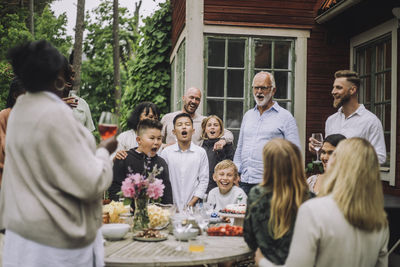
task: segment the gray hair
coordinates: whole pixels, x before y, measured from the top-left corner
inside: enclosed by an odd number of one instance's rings
[[[269,76],[271,81],[271,84],[273,88],[277,88],[276,87],[275,79],[272,73],[265,71],[261,71],[257,73],[256,73],[253,79],[253,84],[254,82],[254,80],[257,75],[263,75],[265,77]]]

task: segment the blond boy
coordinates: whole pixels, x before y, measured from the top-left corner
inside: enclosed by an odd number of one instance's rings
[[[230,160],[223,160],[216,165],[214,170],[213,179],[217,184],[218,187],[212,189],[209,193],[208,197],[207,202],[215,205],[215,210],[218,211],[225,208],[229,204],[246,204],[247,196],[242,189],[235,185],[238,181],[239,178],[237,166]]]

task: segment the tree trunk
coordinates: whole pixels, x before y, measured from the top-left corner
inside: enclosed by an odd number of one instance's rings
[[[114,0],[113,3],[113,54],[114,76],[114,87],[115,93],[114,91],[115,101],[115,113],[119,116],[121,104],[121,96],[120,71],[120,66],[119,43],[119,19],[118,0]]]
[[[34,39],[34,0],[29,0],[29,28],[32,36]]]
[[[85,0],[78,0],[77,3],[77,11],[75,31],[75,38],[73,58],[73,67],[75,71],[75,78],[73,88],[73,90],[76,90],[79,96],[79,91],[81,80],[82,50],[83,36],[84,26],[85,4]]]

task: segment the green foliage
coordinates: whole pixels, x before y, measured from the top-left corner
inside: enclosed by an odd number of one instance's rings
[[[4,15],[0,16],[0,101],[0,109],[4,109],[6,102],[6,97],[8,96],[9,86],[13,76],[11,67],[6,60],[6,56],[9,49],[26,41],[33,40],[45,39],[49,41],[65,55],[68,53],[72,46],[71,37],[66,35],[66,27],[67,19],[65,13],[56,18],[53,13],[48,7],[43,6],[43,4],[53,2],[48,0],[44,1],[37,1],[40,6],[38,10],[35,0],[35,10],[41,14],[35,13],[35,39],[31,34],[26,26],[26,22],[28,14],[27,8],[21,8],[7,9],[10,13],[6,13],[5,12],[0,5],[0,9]]]
[[[35,31],[34,29],[35,40],[45,39],[51,43],[64,55],[68,56],[72,46],[72,40],[71,36],[67,36],[67,31],[66,27],[67,23],[67,19],[66,12],[57,17],[53,13],[47,5],[40,16],[35,14]]]
[[[10,65],[7,62],[3,61],[4,62],[0,62],[0,90],[1,88],[0,92],[0,110],[4,109],[6,106],[6,101],[8,96],[9,88],[13,75],[12,69]]]
[[[102,111],[114,111],[115,103],[113,79],[113,58],[112,35],[112,25],[113,21],[112,12],[112,1],[106,0],[101,3],[94,11],[94,18],[90,18],[87,13],[87,27],[88,33],[83,45],[83,50],[87,58],[82,65],[82,80],[80,94],[88,103],[91,109],[93,121],[97,122]],[[136,49],[138,36],[136,29],[137,18],[131,16],[126,8],[119,8],[119,20],[120,24],[119,31],[121,62],[121,82],[123,91],[129,84],[130,77],[127,70],[132,63],[132,58]]]
[[[144,26],[140,28],[142,36],[133,65],[128,69],[132,78],[125,88],[125,92],[122,98],[122,105],[121,114],[122,128],[126,128],[126,119],[137,104],[144,101],[150,101],[156,104],[160,109],[162,113],[168,112],[169,103],[170,81],[170,74],[169,53],[171,46],[170,40],[171,22],[171,12],[170,1],[168,1],[159,5],[160,8],[151,16],[144,19]]]
[[[19,44],[27,41],[32,39],[31,33],[29,31],[25,23],[24,18],[25,13],[21,11],[21,12],[13,14],[7,14],[3,17],[0,17],[0,60],[5,60],[8,49]],[[2,8],[0,5],[0,9]]]
[[[318,163],[311,162],[307,164],[305,170],[307,177],[308,177],[315,174],[319,174],[324,172],[323,166],[321,162],[319,163]]]

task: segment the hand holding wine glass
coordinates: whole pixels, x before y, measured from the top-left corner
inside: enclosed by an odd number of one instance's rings
[[[116,115],[110,112],[102,112],[100,118],[98,126],[99,130],[102,140],[105,140],[116,135],[118,128],[118,119]]]
[[[319,151],[322,147],[323,141],[323,137],[322,133],[312,133],[311,139],[310,140],[313,147],[316,152],[317,158],[317,160],[313,162],[315,163],[319,163],[321,162],[319,158]]]

